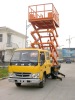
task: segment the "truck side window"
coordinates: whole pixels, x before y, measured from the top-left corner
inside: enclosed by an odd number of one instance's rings
[[[43,65],[45,61],[45,56],[44,52],[40,52],[40,61]]]
[[[46,60],[49,60],[49,52],[46,52]]]

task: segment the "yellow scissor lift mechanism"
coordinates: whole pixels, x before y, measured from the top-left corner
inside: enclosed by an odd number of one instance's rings
[[[59,72],[60,66],[57,60],[58,55],[57,50],[58,44],[57,40],[58,34],[56,28],[60,27],[59,26],[59,15],[56,9],[52,3],[48,3],[46,4],[32,5],[28,7],[28,19],[29,21],[32,25],[34,29],[35,30],[31,32],[32,38],[33,36],[34,41],[35,42],[31,43],[31,47],[35,48],[37,47],[41,49],[46,49],[50,50],[50,55],[52,58],[52,63],[51,72],[51,76],[54,78],[58,78],[62,80],[62,78],[58,77],[58,74],[60,74],[64,76],[65,78],[65,75]]]

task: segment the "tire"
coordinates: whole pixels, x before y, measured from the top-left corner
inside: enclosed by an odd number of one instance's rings
[[[21,86],[21,83],[15,83],[16,86],[19,87]]]
[[[43,88],[46,81],[46,78],[44,74],[43,77],[42,82],[39,83],[39,87],[42,88]]]

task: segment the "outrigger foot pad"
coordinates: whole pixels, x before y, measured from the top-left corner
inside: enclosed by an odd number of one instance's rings
[[[59,72],[58,73],[58,74],[57,74],[52,73],[51,75],[53,80],[54,79],[60,79],[62,82],[62,78],[58,76],[60,74],[61,75],[65,77],[65,75]]]
[[[61,80],[62,82],[62,78],[58,76],[56,78]]]
[[[57,73],[65,77],[65,75],[59,72]]]

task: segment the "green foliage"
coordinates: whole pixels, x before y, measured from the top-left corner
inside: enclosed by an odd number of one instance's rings
[[[0,68],[0,78],[7,77],[8,75],[8,68]]]

